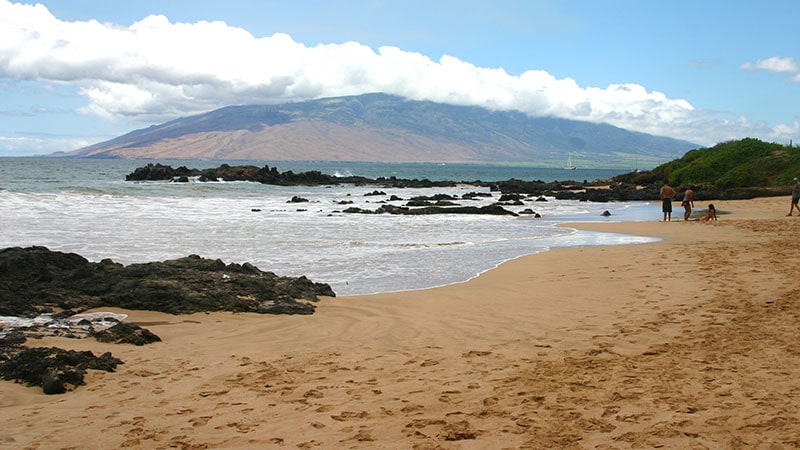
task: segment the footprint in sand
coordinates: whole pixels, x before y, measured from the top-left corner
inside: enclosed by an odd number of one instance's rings
[[[330,416],[333,420],[340,421],[344,421],[354,419],[363,419],[369,416],[368,412],[364,411],[357,412],[351,411],[345,411],[338,415],[334,415]]]
[[[424,406],[416,404],[411,404],[404,406],[400,411],[407,414],[410,413],[419,412],[423,410],[424,410]]]
[[[226,424],[227,427],[232,428],[237,432],[242,433],[249,433],[252,429],[258,425],[252,423],[248,423],[244,421],[239,421],[237,422],[230,422]],[[223,429],[222,425],[214,428],[218,430]]]
[[[342,442],[354,441],[363,442],[370,442],[374,441],[371,435],[371,430],[363,426],[353,437],[339,441]]]
[[[214,417],[212,416],[200,416],[189,420],[189,423],[194,427],[200,427],[205,425]]]
[[[484,351],[472,350],[470,351],[462,354],[462,357],[468,358],[472,357],[476,357],[487,356],[493,353],[490,351]]]
[[[315,389],[310,389],[302,395],[306,398],[323,398],[324,394],[320,391]]]
[[[218,391],[202,391],[198,394],[202,397],[217,396],[225,395],[230,391],[228,390],[220,390]]]

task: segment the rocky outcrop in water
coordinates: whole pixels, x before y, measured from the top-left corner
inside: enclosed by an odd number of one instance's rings
[[[279,185],[337,185],[341,184],[372,185],[397,188],[416,187],[449,187],[461,184],[486,187],[503,195],[522,195],[540,197],[549,196],[561,200],[573,200],[597,202],[628,201],[658,201],[661,179],[648,179],[646,183],[636,183],[631,176],[621,175],[611,180],[545,182],[540,180],[526,181],[516,179],[488,182],[478,181],[436,181],[379,177],[375,179],[357,176],[337,177],[314,171],[295,173],[291,171],[279,172],[275,167],[231,166],[224,164],[217,168],[199,170],[182,167],[173,170],[172,166],[151,163],[126,176],[127,181],[169,180],[174,181],[189,181],[190,176],[200,181],[248,181]],[[757,187],[729,188],[707,184],[694,185],[695,199],[699,201],[716,199],[727,200],[787,195],[791,192],[787,188]],[[427,210],[410,214],[426,214],[448,212],[439,210]],[[461,213],[485,213],[479,210],[467,211]],[[676,190],[682,192],[686,187],[677,185]]]
[[[476,214],[499,215],[508,215],[517,216],[517,214],[504,208],[499,205],[489,205],[481,207],[471,206],[426,206],[413,208],[389,205],[383,205],[374,210],[370,210],[357,207],[351,207],[342,211],[346,213],[375,214],[412,215],[449,214]]]
[[[293,186],[314,186],[348,184],[365,185],[379,185],[389,187],[431,187],[452,186],[457,183],[450,181],[437,181],[409,179],[399,179],[394,177],[373,179],[359,176],[347,176],[343,177],[324,174],[318,171],[310,171],[295,173],[291,171],[279,172],[277,168],[268,166],[260,167],[251,165],[233,166],[223,164],[216,168],[200,169],[189,169],[184,166],[176,168],[158,163],[148,163],[147,165],[136,169],[126,176],[126,181],[161,181],[188,182],[192,177],[201,182],[226,181],[249,181],[272,185]]]

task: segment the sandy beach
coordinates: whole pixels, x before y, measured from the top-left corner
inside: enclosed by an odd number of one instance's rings
[[[717,203],[719,222],[660,222],[660,205],[653,205],[653,221],[567,225],[581,229],[661,237],[659,243],[555,250],[514,260],[465,283],[428,290],[322,299],[313,316],[273,316],[220,313],[178,316],[149,312],[116,310],[160,336],[163,342],[141,347],[48,337],[28,344],[111,353],[125,362],[113,373],[90,371],[85,385],[63,395],[46,396],[40,389],[0,381],[0,448],[194,448],[374,448],[407,449],[566,448],[615,449],[644,448],[800,448],[800,289],[792,276],[800,272],[795,240],[800,233],[800,217],[787,217],[788,196]],[[683,215],[676,201],[675,218]]]

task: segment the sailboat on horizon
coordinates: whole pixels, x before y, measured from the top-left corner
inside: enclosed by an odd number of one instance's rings
[[[565,169],[570,170],[575,170],[576,168],[573,163],[571,157],[571,153],[568,154],[568,159]]]

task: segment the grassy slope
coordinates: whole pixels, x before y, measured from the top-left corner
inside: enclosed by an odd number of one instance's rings
[[[710,148],[701,148],[689,151],[682,157],[656,167],[650,171],[621,175],[618,180],[642,184],[667,181],[674,186],[701,185],[705,184],[718,186],[722,188],[757,187],[777,187],[793,184],[793,178],[800,175],[800,148],[765,142],[751,138],[720,143]]]

